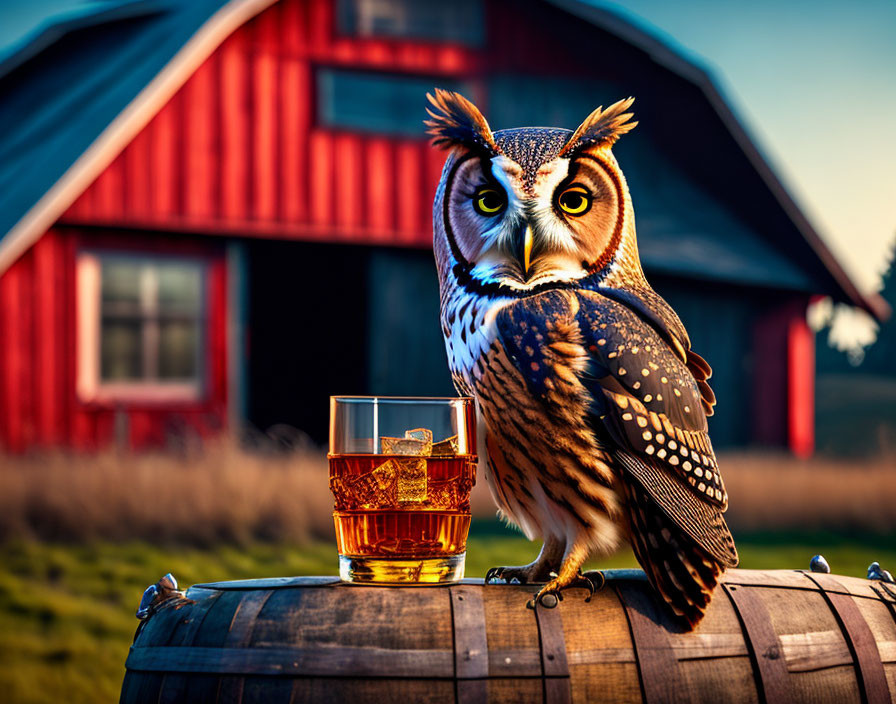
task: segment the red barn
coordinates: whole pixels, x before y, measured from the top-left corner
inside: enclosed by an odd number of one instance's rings
[[[139,448],[241,427],[286,424],[323,439],[329,393],[451,393],[437,319],[437,289],[431,257],[431,203],[443,161],[423,135],[423,94],[434,85],[463,90],[481,105],[495,128],[529,124],[576,126],[592,108],[634,93],[640,127],[617,148],[633,192],[645,269],[656,287],[681,312],[697,350],[712,362],[720,405],[712,430],[718,446],[780,445],[805,455],[813,441],[813,339],[803,315],[810,296],[827,295],[882,316],[879,300],[862,297],[795,205],[705,72],[663,43],[611,13],[571,0],[461,0],[445,4],[408,0],[195,0],[188,3],[93,3],[45,22],[0,53],[0,446],[12,451],[55,446],[89,449],[113,442]]]

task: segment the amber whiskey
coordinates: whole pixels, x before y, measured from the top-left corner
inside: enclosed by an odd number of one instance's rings
[[[334,516],[341,575],[346,580],[356,582],[434,582],[453,581],[462,578],[467,536],[470,524],[470,491],[474,483],[477,458],[473,455],[453,455],[450,438],[441,445],[425,438],[415,439],[410,430],[405,438],[383,438],[383,450],[394,450],[396,454],[333,454],[329,456],[330,486],[335,498]],[[425,454],[418,454],[414,443],[423,443]]]

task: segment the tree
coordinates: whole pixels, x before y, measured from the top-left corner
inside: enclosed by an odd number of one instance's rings
[[[888,267],[883,277],[883,284],[880,294],[889,305],[892,311],[891,318],[881,323],[877,338],[873,344],[866,349],[865,358],[861,366],[861,370],[867,373],[896,377],[896,242],[895,240],[890,252]]]

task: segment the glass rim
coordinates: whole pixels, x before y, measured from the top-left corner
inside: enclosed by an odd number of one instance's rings
[[[466,396],[459,396],[453,397],[445,396],[431,397],[409,396],[392,396],[370,395],[331,395],[329,400],[334,401],[346,400],[349,401],[383,401],[387,402],[392,401],[431,402],[459,402],[470,403],[476,400],[472,397]]]

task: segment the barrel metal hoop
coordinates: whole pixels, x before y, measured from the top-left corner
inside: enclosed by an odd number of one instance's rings
[[[629,623],[636,663],[645,704],[653,704],[659,702],[668,702],[674,700],[675,679],[680,672],[667,632],[655,607],[655,603],[646,590],[645,585],[617,584],[615,588]]]
[[[173,648],[164,646],[132,647],[125,664],[128,671],[169,673],[174,672],[198,674],[239,675],[286,675],[296,677],[340,678],[350,671],[353,677],[371,677],[452,679],[454,671],[453,659],[448,651],[418,650],[405,649],[399,650],[368,646],[310,647],[266,647],[262,648],[208,647]]]
[[[886,704],[892,701],[880,653],[874,636],[868,624],[851,595],[844,593],[843,585],[835,578],[828,574],[815,574],[805,573],[807,578],[813,581],[819,588],[837,617],[848,646],[854,657],[863,701],[869,704]]]
[[[567,704],[572,701],[570,677],[564,632],[560,612],[563,604],[559,604],[553,608],[547,608],[538,602],[534,609],[539,636],[544,687],[544,700],[546,704]]]
[[[487,701],[487,679],[489,675],[489,658],[484,606],[481,589],[471,586],[457,586],[449,588],[453,628],[454,662],[456,682],[456,699],[459,704]]]
[[[756,666],[757,688],[763,700],[768,703],[791,701],[789,674],[782,644],[772,625],[769,612],[759,596],[749,587],[723,583],[722,587],[729,598],[743,626],[745,636],[749,646],[751,656]]]

